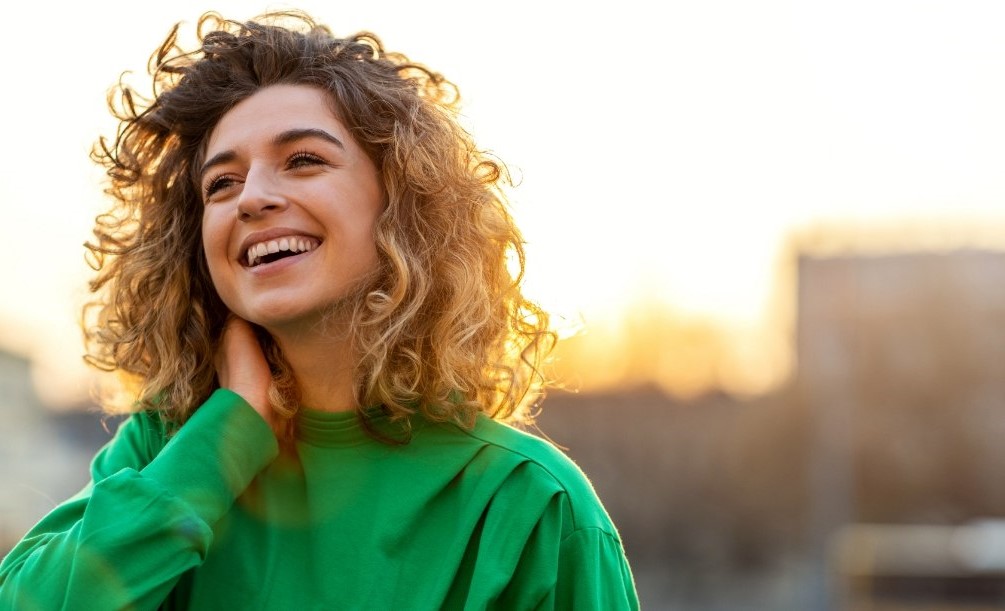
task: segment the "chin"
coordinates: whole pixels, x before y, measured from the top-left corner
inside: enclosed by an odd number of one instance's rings
[[[347,319],[351,309],[348,300],[340,300],[323,306],[310,308],[282,307],[274,307],[249,311],[243,318],[265,329],[274,335],[294,332],[299,333],[321,333],[335,321]]]
[[[236,300],[234,305],[227,304],[235,314],[275,334],[293,331],[302,332],[321,332],[339,322],[350,320],[357,304],[374,288],[379,278],[374,270],[352,281],[341,282],[341,290],[333,288],[320,294],[312,294],[308,291],[264,293],[257,294],[258,299]]]
[[[291,312],[272,312],[268,313],[252,313],[245,319],[265,329],[273,334],[296,328],[301,328],[307,325],[315,324],[322,318],[319,314],[309,315],[305,313]]]

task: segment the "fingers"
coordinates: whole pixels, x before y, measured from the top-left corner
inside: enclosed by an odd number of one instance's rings
[[[232,314],[225,324],[216,355],[216,368],[220,386],[236,393],[248,402],[271,426],[274,422],[274,416],[269,398],[269,387],[272,381],[270,369],[253,327],[250,323]]]

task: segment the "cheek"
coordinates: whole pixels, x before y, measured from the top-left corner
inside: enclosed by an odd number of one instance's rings
[[[214,221],[213,216],[207,213],[203,217],[201,236],[201,245],[208,269],[215,288],[222,298],[221,283],[225,277],[224,271],[228,261],[226,233],[219,229],[219,223]]]
[[[369,268],[376,267],[378,260],[378,251],[376,241],[376,230],[375,223],[362,223],[355,228],[353,242],[352,257],[360,266]]]

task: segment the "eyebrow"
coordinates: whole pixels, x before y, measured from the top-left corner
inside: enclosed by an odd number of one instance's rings
[[[296,128],[281,132],[272,139],[272,147],[280,147],[301,140],[311,138],[318,138],[336,146],[344,151],[346,147],[340,139],[326,131],[318,128]],[[199,176],[204,176],[208,170],[214,166],[230,162],[236,158],[236,154],[232,149],[216,154],[202,165]]]

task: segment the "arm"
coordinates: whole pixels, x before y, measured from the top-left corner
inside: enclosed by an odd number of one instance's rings
[[[84,490],[52,511],[36,525],[0,564],[0,609],[157,608],[183,573],[202,562],[212,540],[212,527],[256,475],[279,451],[272,430],[237,394],[218,389],[167,444],[163,443],[163,432],[150,414],[137,414],[127,421],[92,463],[92,481]]]
[[[502,534],[502,540],[484,543],[483,548],[490,548],[493,560],[500,561],[496,570],[507,583],[496,599],[488,601],[487,607],[494,609],[518,609],[594,611],[638,611],[639,602],[631,571],[617,532],[592,490],[578,489],[573,499],[566,490],[556,489],[554,480],[550,480],[551,494],[542,493],[540,479],[496,494],[505,510],[494,514],[499,522],[487,524],[484,530]],[[481,579],[491,581],[491,576],[479,575]]]
[[[611,533],[595,528],[585,528],[573,532],[563,540],[560,547],[558,577],[555,593],[555,609],[638,610],[639,604],[632,575],[620,541]]]

